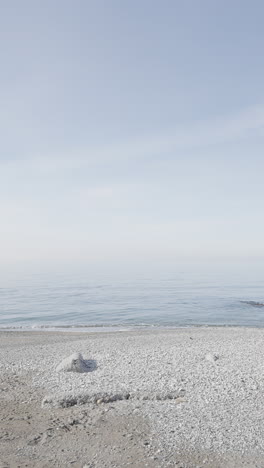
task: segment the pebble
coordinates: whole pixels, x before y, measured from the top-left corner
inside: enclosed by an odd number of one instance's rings
[[[131,394],[128,401],[111,402],[114,412],[122,411],[122,405],[130,406],[133,414],[147,418],[159,443],[167,454],[181,445],[198,447],[206,449],[209,440],[211,450],[219,454],[257,450],[264,455],[263,422],[264,392],[264,368],[263,363],[264,329],[208,328],[191,328],[192,340],[190,340],[190,330],[185,329],[149,332],[141,331],[93,336],[82,334],[78,339],[69,337],[68,341],[44,345],[24,345],[19,351],[11,348],[6,352],[1,349],[0,364],[2,371],[11,367],[17,372],[31,372],[34,387],[46,389],[46,393],[54,398],[64,395],[101,395],[88,406],[90,412],[100,404],[103,395]],[[75,353],[77,349],[81,349],[84,355],[96,361],[97,367],[92,372],[80,373],[56,372],[56,365],[63,357]],[[175,399],[148,400],[153,395],[176,395]],[[135,400],[136,393],[143,399]]]

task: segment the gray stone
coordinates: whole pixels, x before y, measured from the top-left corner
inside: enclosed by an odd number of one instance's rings
[[[81,354],[82,353],[75,353],[61,361],[61,363],[56,367],[56,371],[58,372],[62,371],[67,372],[77,372],[82,373],[90,371],[86,363]]]

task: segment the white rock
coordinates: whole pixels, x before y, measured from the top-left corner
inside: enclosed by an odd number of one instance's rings
[[[75,372],[83,373],[88,371],[89,370],[87,365],[81,354],[82,353],[75,353],[70,356],[62,360],[62,362],[56,367],[56,371]]]

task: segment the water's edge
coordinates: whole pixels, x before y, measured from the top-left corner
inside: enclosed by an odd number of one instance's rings
[[[20,333],[27,332],[39,332],[48,333],[52,332],[69,333],[119,333],[135,331],[162,331],[186,329],[190,330],[193,329],[204,329],[221,328],[233,329],[231,328],[240,329],[264,329],[264,326],[260,325],[251,325],[229,324],[193,324],[191,325],[170,325],[166,326],[162,325],[136,325],[124,327],[116,325],[111,326],[109,325],[104,326],[98,325],[88,326],[90,325],[76,326],[42,326],[28,327],[24,326],[16,327],[0,327],[0,332],[16,332]]]

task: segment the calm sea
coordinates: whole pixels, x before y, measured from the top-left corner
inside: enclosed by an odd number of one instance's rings
[[[168,274],[143,275],[137,274],[122,278],[84,273],[76,274],[48,274],[0,275],[0,328],[8,327],[17,328],[80,328],[84,330],[90,327],[97,330],[101,327],[120,329],[129,327],[152,326],[235,325],[248,326],[264,326],[264,307],[257,303],[264,303],[264,277],[259,271],[245,269],[241,266],[236,272],[216,271],[183,270]],[[242,301],[253,301],[248,303]]]

